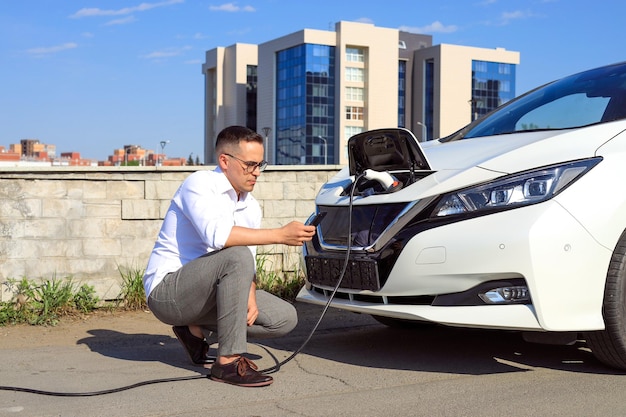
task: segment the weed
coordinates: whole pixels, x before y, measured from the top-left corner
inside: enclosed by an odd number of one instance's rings
[[[264,290],[286,300],[291,301],[295,300],[296,295],[304,283],[304,276],[302,270],[298,265],[291,274],[285,273],[280,274],[270,269],[268,254],[258,254],[256,271],[257,275],[257,288]]]
[[[73,298],[74,307],[78,310],[83,313],[87,313],[91,312],[95,310],[99,302],[99,298],[96,296],[94,287],[90,286],[86,284],[83,284],[74,295]]]
[[[39,286],[34,287],[32,293],[32,297],[39,312],[38,316],[34,324],[56,324],[59,316],[67,314],[72,310],[72,298],[74,287],[72,280],[68,279],[64,281],[53,277],[52,280],[46,280]]]
[[[0,325],[26,323],[34,325],[56,325],[61,316],[74,314],[78,311],[84,313],[92,311],[96,306],[98,301],[93,288],[85,284],[76,291],[76,287],[71,278],[61,279],[54,277],[50,280],[46,280],[40,283],[36,283],[25,278],[20,280],[8,279],[4,284],[13,294],[12,300],[0,303]]]
[[[125,308],[132,310],[146,309],[147,305],[145,292],[143,284],[143,276],[146,270],[133,267],[135,268],[129,268],[124,271],[120,266],[118,269],[122,278],[122,283],[121,292],[118,298]]]
[[[15,307],[15,303],[11,301],[9,302],[0,302],[0,325],[12,324],[16,324],[21,322],[18,311]]]

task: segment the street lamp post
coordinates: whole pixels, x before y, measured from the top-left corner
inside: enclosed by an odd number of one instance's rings
[[[160,141],[160,145],[162,150],[162,154],[164,154],[164,149],[167,144],[171,142],[168,140],[162,140],[164,141]],[[157,164],[158,166],[159,159],[158,155],[157,158]],[[161,164],[162,166],[162,163]]]
[[[321,139],[323,141],[324,145],[324,165],[327,165],[328,148],[327,147],[327,140],[321,136],[318,135],[317,138]]]
[[[263,127],[262,129],[264,133],[265,137],[264,156],[264,158],[267,162],[268,158],[268,154],[269,142],[268,140],[269,134],[271,132],[271,128],[269,127]]]
[[[416,123],[417,125],[421,126],[422,130],[422,137],[421,142],[423,142],[427,141],[427,129],[426,125],[418,121]]]

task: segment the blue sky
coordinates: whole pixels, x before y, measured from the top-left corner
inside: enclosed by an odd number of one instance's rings
[[[517,70],[517,95],[546,82],[581,70],[625,60],[622,42],[626,3],[621,0],[588,1],[584,0],[388,0],[384,2],[342,0],[305,2],[296,0],[248,0],[232,2],[193,0],[3,0],[0,4],[0,145],[7,146],[26,137],[57,145],[57,152],[78,151],[84,157],[102,160],[128,143],[155,150],[161,140],[170,140],[164,151],[171,157],[203,156],[203,79],[201,68],[207,50],[237,43],[259,44],[303,29],[333,30],[337,21],[359,21],[433,36],[433,44],[453,44],[490,48],[500,47],[520,52],[521,62]]]

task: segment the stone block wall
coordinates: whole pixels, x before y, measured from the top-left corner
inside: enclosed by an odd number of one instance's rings
[[[77,284],[86,283],[95,287],[97,295],[102,299],[118,298],[122,279],[120,271],[126,273],[144,269],[171,197],[184,179],[195,171],[214,167],[126,167],[104,168],[83,167],[33,168],[0,168],[0,269],[0,301],[7,301],[12,295],[4,284],[9,278],[34,280],[71,277]],[[337,167],[270,166],[260,177],[253,193],[262,206],[264,217],[262,227],[279,227],[293,220],[305,221],[314,210],[314,198],[320,187],[338,171]],[[292,273],[300,268],[300,248],[273,245],[258,247],[259,259],[265,269],[283,275]]]

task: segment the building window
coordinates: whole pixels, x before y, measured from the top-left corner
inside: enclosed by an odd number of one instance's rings
[[[328,114],[329,106],[324,104],[314,104],[312,107],[312,112],[313,116],[324,117],[328,116]]]
[[[345,145],[343,149],[344,159],[349,159],[348,147],[347,146],[348,141],[351,137],[364,131],[364,128],[359,126],[345,126],[344,131],[344,136],[345,142],[344,140]]]
[[[484,115],[515,97],[515,65],[502,63],[481,61],[472,61],[472,88],[470,104],[471,118],[472,121]]]
[[[364,62],[364,52],[362,48],[352,47],[347,47],[346,50],[346,61],[351,62]]]
[[[363,132],[363,127],[357,126],[345,126],[344,133],[344,137],[346,142],[353,136],[355,135]]]
[[[363,107],[353,106],[346,106],[346,120],[363,120],[363,117],[364,111]]]
[[[347,101],[363,101],[364,99],[364,89],[359,87],[346,87],[346,93],[345,97]]]
[[[365,77],[364,76],[364,68],[346,67],[345,70],[345,81],[360,82],[364,82]]]
[[[487,71],[487,62],[481,61],[473,61],[473,69],[475,72],[486,73]]]
[[[312,95],[316,97],[328,97],[329,87],[328,85],[313,85],[312,88]]]

